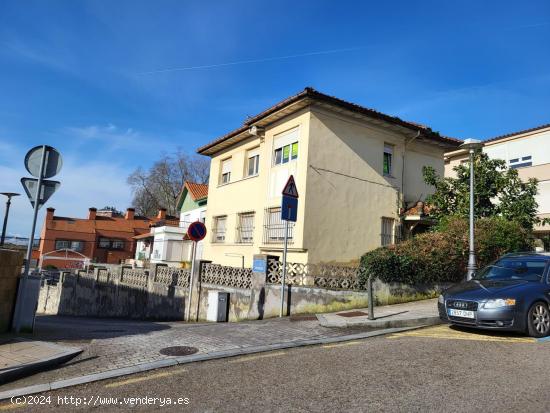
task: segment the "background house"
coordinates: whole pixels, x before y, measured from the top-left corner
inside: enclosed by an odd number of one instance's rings
[[[290,226],[289,261],[309,263],[336,261],[343,262],[359,258],[365,251],[394,242],[401,229],[401,215],[407,206],[413,206],[433,190],[423,182],[422,166],[431,166],[442,175],[444,170],[443,153],[459,146],[460,141],[440,136],[427,127],[406,121],[306,88],[301,92],[248,119],[243,126],[198,149],[198,153],[211,157],[209,204],[206,220],[211,234],[205,243],[204,257],[217,263],[235,265],[242,260],[250,267],[253,254],[262,253],[281,255],[285,227],[280,217],[281,191],[289,176],[294,175],[300,196],[297,223]]]
[[[185,237],[189,224],[196,221],[205,222],[208,192],[208,185],[194,183],[186,181],[178,197],[177,208],[181,213],[178,221],[172,220],[168,223],[158,222],[152,226],[149,233],[133,237],[136,241],[136,254],[135,258],[140,266],[146,262],[166,264],[172,266],[178,266],[191,261],[192,248],[192,242]],[[202,258],[203,242],[198,242],[196,259]]]
[[[536,199],[538,206],[538,217],[543,218],[550,218],[550,123],[533,128],[500,136],[484,141],[483,152],[493,159],[501,159],[505,161],[509,168],[517,169],[520,178],[525,181],[531,178],[535,178],[539,181]],[[464,150],[457,150],[445,154],[445,176],[452,177],[457,176],[453,168],[459,164],[468,162],[468,152]],[[544,241],[546,251],[550,250],[550,225],[537,225],[534,229],[535,235]]]
[[[58,268],[77,268],[82,266],[84,262],[90,262],[116,264],[134,256],[135,249],[134,236],[149,232],[152,224],[166,220],[166,210],[161,209],[156,217],[151,218],[136,216],[133,208],[128,208],[124,216],[118,216],[112,211],[99,211],[95,208],[89,208],[88,218],[75,218],[54,216],[55,208],[48,208],[42,230],[39,250],[42,267],[52,265]]]

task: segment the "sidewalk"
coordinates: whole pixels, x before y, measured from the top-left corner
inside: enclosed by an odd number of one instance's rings
[[[421,301],[392,305],[382,306],[374,308],[374,320],[368,320],[368,308],[346,311],[342,311],[333,313],[317,314],[317,317],[321,325],[325,327],[366,327],[372,329],[411,327],[421,325],[431,325],[440,323],[437,307],[437,299],[430,299]]]
[[[83,348],[82,353],[67,363],[53,370],[43,372],[0,386],[0,399],[19,394],[33,393],[172,365],[280,349],[360,339],[404,330],[412,327],[384,329],[373,331],[373,326],[351,325],[340,328],[329,328],[322,326],[314,316],[273,319],[232,323],[207,323],[159,322],[51,316],[39,316],[36,320],[36,326],[33,339],[57,344],[66,347]],[[193,347],[197,353],[187,356],[169,356],[164,349],[174,346]],[[397,313],[403,313],[403,308],[415,308],[417,303],[391,306],[400,310],[384,310],[380,307],[375,309],[377,315]],[[424,325],[421,318],[412,328]],[[424,306],[430,306],[434,300],[429,300]],[[420,313],[410,310],[414,314]]]
[[[79,354],[82,350],[77,347],[71,347],[63,346],[53,343],[15,338],[13,339],[7,339],[0,342],[0,384],[27,375],[64,363]]]

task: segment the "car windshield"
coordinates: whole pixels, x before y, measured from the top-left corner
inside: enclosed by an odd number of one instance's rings
[[[481,280],[514,280],[539,281],[542,277],[546,264],[546,260],[537,260],[525,258],[519,259],[508,259],[504,258],[482,269],[475,275],[474,279]]]

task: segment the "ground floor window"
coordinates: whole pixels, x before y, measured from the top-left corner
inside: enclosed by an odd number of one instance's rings
[[[227,216],[217,216],[219,217],[214,217],[213,221],[212,236],[212,243],[224,243],[226,236],[226,228]]]
[[[384,246],[394,244],[394,225],[395,221],[393,218],[381,217],[381,245]]]
[[[285,231],[285,222],[281,218],[281,208],[279,207],[267,208],[265,212],[264,225],[264,244],[282,243],[284,241]],[[289,222],[288,241],[290,244],[293,240],[294,222]]]
[[[255,212],[247,212],[238,214],[238,224],[236,237],[237,243],[253,243],[254,224]]]

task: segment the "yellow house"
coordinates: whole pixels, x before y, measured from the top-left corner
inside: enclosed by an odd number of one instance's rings
[[[253,254],[282,255],[284,224],[280,217],[281,191],[290,175],[294,176],[299,194],[298,221],[290,226],[289,261],[302,263],[345,262],[357,259],[367,250],[393,243],[400,233],[400,219],[405,207],[414,205],[432,191],[422,180],[422,166],[431,166],[442,175],[444,171],[443,153],[459,146],[460,141],[442,136],[421,125],[409,122],[307,88],[247,120],[243,126],[198,149],[198,153],[211,157],[209,200],[206,222],[210,233],[205,243],[203,257],[219,264],[251,267]]]

